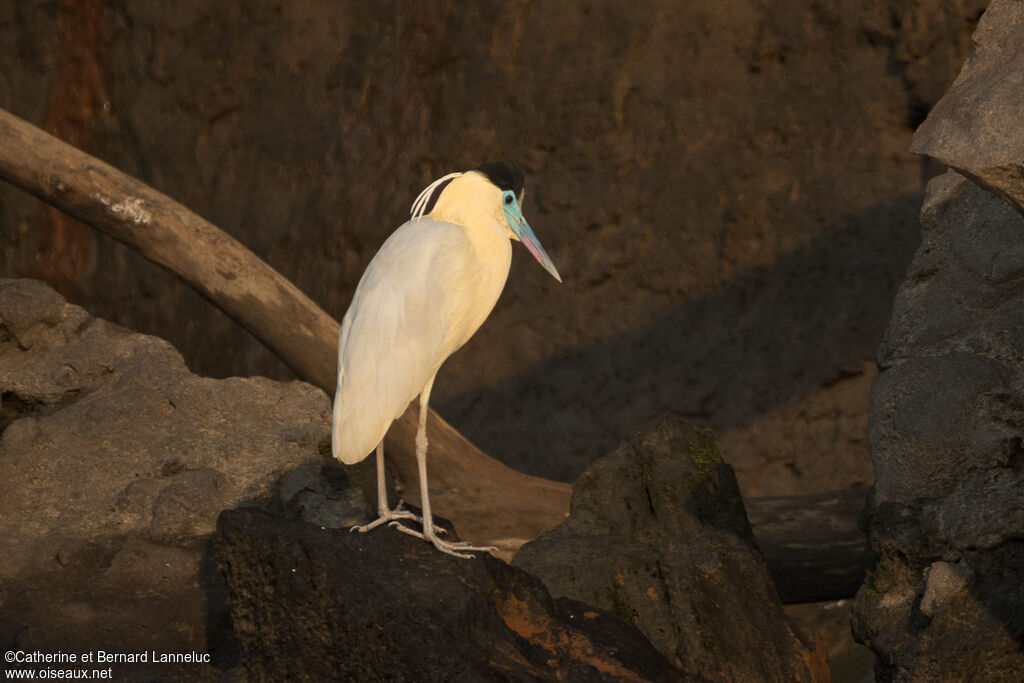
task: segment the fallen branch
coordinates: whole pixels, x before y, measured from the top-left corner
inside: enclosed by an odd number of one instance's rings
[[[0,109],[0,177],[55,207],[126,244],[180,278],[249,331],[301,377],[333,394],[338,323],[271,267],[226,233],[154,189]],[[568,513],[571,485],[521,474],[486,455],[431,411],[428,428],[430,443],[430,483],[435,509],[454,523],[461,536],[478,543],[496,545],[507,559],[523,543],[562,521]],[[864,535],[856,530],[856,519],[863,503],[863,490],[818,496],[747,500],[746,505],[755,533],[785,603],[851,597],[862,579],[865,551]],[[390,465],[410,501],[418,504],[417,471],[413,447],[416,428],[416,403],[392,426],[386,446]]]
[[[866,532],[858,527],[869,489],[866,485],[812,495],[752,498],[744,501],[749,520],[783,603],[810,602],[851,598],[862,583],[866,569],[868,544]]]

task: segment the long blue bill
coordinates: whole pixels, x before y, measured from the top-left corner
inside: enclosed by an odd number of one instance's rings
[[[510,204],[503,204],[507,222],[512,230],[528,250],[544,268],[551,275],[558,281],[563,282],[555,266],[522,214],[517,201],[513,200]]]

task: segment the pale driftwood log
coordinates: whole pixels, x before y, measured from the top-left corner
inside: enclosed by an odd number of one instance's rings
[[[230,236],[161,193],[0,109],[0,177],[59,209],[126,244],[179,277],[259,339],[301,377],[333,394],[335,383],[335,351],[339,324],[283,277]],[[437,513],[450,519],[462,537],[478,543],[497,545],[506,559],[523,543],[562,521],[568,513],[571,485],[518,473],[484,454],[432,411],[429,421],[431,493]],[[866,541],[855,525],[865,497],[861,489],[814,496],[752,499],[745,501],[754,531],[785,603],[852,597],[863,576]],[[417,472],[413,448],[416,423],[416,402],[390,430],[386,446],[391,467],[411,502],[418,503]]]
[[[336,347],[339,324],[294,286],[235,239],[171,199],[105,163],[66,144],[0,108],[0,177],[132,248],[180,278],[249,331],[300,376],[333,395],[335,387]],[[434,510],[453,521],[464,538],[510,551],[561,521],[567,513],[571,486],[522,474],[487,456],[431,411],[427,429],[430,441],[429,477]],[[390,465],[412,503],[418,502],[417,470],[414,451],[417,412],[414,406],[390,429],[385,449]]]

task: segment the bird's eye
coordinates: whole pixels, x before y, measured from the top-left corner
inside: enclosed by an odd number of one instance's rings
[[[513,203],[514,199],[512,195],[513,194],[506,194],[504,200],[504,204],[509,205]]]

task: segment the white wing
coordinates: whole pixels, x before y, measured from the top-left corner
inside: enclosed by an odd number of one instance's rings
[[[451,283],[464,276],[471,260],[470,247],[463,229],[458,225],[425,217],[405,223],[389,237],[367,267],[343,321],[339,338],[337,391],[335,395],[332,428],[333,456],[348,464],[363,460],[383,437],[393,420],[400,416],[454,349],[452,345],[452,327],[460,322],[452,319],[452,308],[445,295],[451,292]]]

